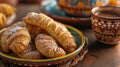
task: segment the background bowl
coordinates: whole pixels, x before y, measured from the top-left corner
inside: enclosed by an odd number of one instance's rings
[[[90,17],[76,17],[68,15],[65,11],[61,10],[59,5],[58,5],[57,1],[53,0],[52,1],[50,0],[43,0],[42,2],[41,0],[40,7],[40,12],[43,12],[44,13],[55,20],[66,24],[78,26],[78,25],[83,26],[90,26],[91,25],[90,22],[91,22]]]
[[[64,56],[59,57],[50,59],[44,59],[36,60],[22,59],[14,56],[10,56],[12,55],[12,53],[10,54],[6,54],[0,51],[0,57],[5,60],[12,63],[20,65],[29,66],[48,66],[62,63],[66,62],[72,59],[82,50],[85,43],[85,39],[82,33],[82,32],[71,26],[66,25],[66,26],[71,33],[75,38],[76,43],[78,46],[78,47],[75,51]]]
[[[86,17],[90,17],[91,13],[91,9],[95,6],[96,6],[96,4],[97,0],[58,0],[58,2],[57,0],[58,4],[62,10],[66,12],[68,14],[74,16]]]

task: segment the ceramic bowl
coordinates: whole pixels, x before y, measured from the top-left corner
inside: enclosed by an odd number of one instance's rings
[[[102,6],[100,7],[96,7],[92,9],[92,18],[91,16],[92,24],[92,28],[98,41],[99,41],[106,44],[118,44],[120,41],[120,12],[119,14],[120,10],[120,7],[108,6]],[[96,15],[97,12],[102,12],[100,11],[106,12],[107,10],[108,15],[105,15],[104,13],[103,17],[101,13],[101,15]],[[112,12],[112,15],[108,14],[111,12]],[[116,14],[113,14],[114,13]],[[118,17],[115,17],[116,16]]]
[[[96,4],[97,0],[58,0],[58,2],[57,0],[58,4],[62,10],[69,14],[73,16],[80,16],[87,17],[91,15],[91,10],[95,5],[96,7]]]
[[[68,54],[64,56],[59,57],[50,59],[45,59],[35,60],[23,59],[13,56],[11,55],[13,54],[6,54],[2,52],[0,52],[0,57],[5,60],[11,63],[18,64],[18,65],[31,66],[48,66],[62,63],[66,62],[74,58],[83,48],[85,43],[85,39],[82,33],[82,32],[71,26],[66,25],[66,26],[71,33],[75,38],[76,43],[78,47],[75,51]]]
[[[66,24],[77,25],[89,26],[88,25],[90,26],[90,21],[91,23],[90,17],[76,17],[68,15],[65,11],[61,10],[59,6],[58,7],[58,3],[54,0],[50,1],[52,0],[43,0],[42,2],[41,0],[40,7],[40,12],[42,12],[49,16],[50,17],[57,21],[59,21]]]

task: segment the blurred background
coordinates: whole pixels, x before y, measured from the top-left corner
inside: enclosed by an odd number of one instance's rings
[[[20,3],[33,3],[31,4],[35,3],[39,3],[43,0],[0,0],[0,3],[8,3],[12,5],[16,5]],[[120,0],[88,0],[89,2],[92,1],[97,1],[95,2],[99,5],[104,5],[109,2],[109,5],[118,5],[120,2]],[[69,1],[78,1],[76,0],[66,0]],[[88,1],[86,0],[80,0],[83,1]],[[53,0],[51,0],[51,1],[52,1]]]
[[[16,5],[20,3],[40,3],[42,1],[40,0],[0,0],[0,3],[7,3],[12,5]]]

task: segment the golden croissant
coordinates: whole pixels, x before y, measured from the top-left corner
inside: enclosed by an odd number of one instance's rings
[[[59,23],[55,21],[49,17],[42,13],[38,14],[38,13],[31,12],[33,13],[28,13],[23,19],[24,22],[32,25],[35,25],[45,30],[58,41],[63,48],[68,52],[74,52],[72,51],[76,50],[77,46],[74,38],[64,25]]]
[[[7,16],[9,16],[15,13],[15,8],[7,4],[5,4],[1,3],[0,6],[0,13],[2,13],[6,15]]]
[[[33,50],[31,45],[30,44],[31,38],[29,33],[27,29],[26,28],[26,27],[25,23],[21,22],[17,22],[19,23],[16,23],[12,25],[7,28],[5,28],[2,32],[1,30],[0,39],[0,45],[1,47],[3,52],[9,52],[11,50],[21,58],[28,59],[38,59],[42,58],[42,55],[38,52],[40,51],[34,50]]]
[[[17,23],[13,25],[12,25],[6,29],[6,30],[1,33],[0,41],[0,45],[2,49],[2,51],[7,52],[9,52],[11,49],[15,54],[16,52],[16,54],[21,52],[27,48],[31,39],[31,38],[28,31],[25,27],[21,27],[25,25],[23,24],[19,22],[20,23]]]
[[[35,43],[36,47],[45,57],[50,58],[54,58],[62,56],[66,54],[64,50],[60,47],[59,48],[55,40],[49,35],[44,34],[40,34],[36,36]]]
[[[7,20],[6,16],[2,13],[0,13],[0,28],[4,26],[6,24]]]

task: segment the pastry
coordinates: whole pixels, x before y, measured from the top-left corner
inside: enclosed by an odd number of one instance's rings
[[[0,44],[1,47],[3,52],[9,52],[11,50],[21,58],[28,59],[38,59],[42,58],[42,56],[39,51],[38,51],[34,49],[33,51],[32,47],[34,47],[30,45],[31,38],[29,33],[27,29],[26,28],[26,24],[22,22],[17,22],[19,23],[16,23],[12,25],[7,28],[4,29],[6,30],[1,31]]]
[[[9,47],[9,49],[11,49],[15,54],[16,52],[16,54],[21,52],[25,50],[28,46],[30,41],[30,36],[28,32],[29,31],[25,29],[22,29],[18,30],[14,33],[12,34],[8,40],[9,45],[8,43]],[[12,43],[9,43],[10,42]]]
[[[30,44],[27,49],[26,49],[17,55],[21,58],[28,59],[41,59],[42,57],[42,55],[39,51],[35,50],[31,47],[34,47]]]
[[[45,30],[39,27],[40,26],[33,25],[26,23],[26,26],[30,33],[36,35],[40,34],[41,33],[48,34]]]
[[[10,16],[15,13],[16,9],[15,11],[15,8],[7,4],[3,3],[1,3],[0,6],[0,13],[2,13],[6,15],[7,17]]]
[[[16,16],[15,14],[12,15],[8,17],[4,16],[6,15],[2,13],[0,13],[0,20],[1,18],[0,23],[0,29],[5,28],[3,27],[7,27],[13,24],[15,20]]]
[[[66,54],[64,50],[60,47],[59,48],[55,40],[49,35],[44,34],[40,34],[36,36],[35,43],[36,47],[45,57],[50,58],[54,58],[58,57],[63,56]]]
[[[74,38],[64,25],[59,23],[55,21],[49,17],[42,13],[38,14],[39,13],[30,12],[32,13],[28,13],[23,19],[24,22],[29,24],[37,26],[45,30],[46,31],[57,40],[60,44],[66,51],[70,53],[71,52],[75,51],[77,47],[76,43]]]
[[[1,41],[0,44],[1,47],[3,52],[9,52],[11,50],[15,53],[17,54],[21,52],[27,48],[31,39],[31,38],[28,31],[24,26],[25,26],[24,23],[19,22],[17,23],[16,23],[10,26],[0,34],[1,35],[0,40]]]
[[[0,13],[0,27],[2,27],[6,24],[7,20],[7,17],[4,15],[6,14]]]
[[[26,53],[24,53],[20,56],[19,54],[20,58],[27,59],[41,59],[42,57],[42,55],[37,51],[30,51]]]
[[[15,12],[16,12],[15,8],[7,4],[2,3],[1,5],[0,3],[0,13],[1,13],[4,14],[5,15],[4,19],[4,23],[0,22],[0,24],[3,24],[1,25],[0,25],[0,29],[4,27],[6,27],[14,23],[15,19],[16,19],[16,15]],[[3,16],[1,16],[1,14],[0,15],[2,18]]]

